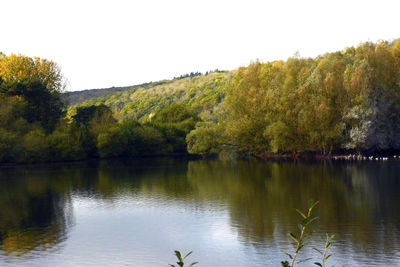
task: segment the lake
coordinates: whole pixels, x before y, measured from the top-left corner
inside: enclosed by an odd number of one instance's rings
[[[0,266],[165,266],[176,261],[173,253],[175,249],[185,252],[194,251],[186,262],[199,261],[198,266],[279,266],[282,260],[289,260],[280,250],[294,251],[288,232],[296,232],[300,217],[294,208],[305,210],[310,199],[321,201],[314,214],[319,218],[313,223],[312,234],[306,237],[306,248],[299,254],[299,259],[314,258],[299,266],[311,266],[322,257],[311,247],[323,249],[325,233],[335,234],[334,243],[330,251],[334,254],[328,261],[329,265],[342,266],[400,266],[400,161],[372,162],[270,162],[255,160],[190,160],[179,158],[150,158],[146,159],[118,160],[0,167]]]

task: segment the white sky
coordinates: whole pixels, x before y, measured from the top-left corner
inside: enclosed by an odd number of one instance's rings
[[[51,59],[59,64],[70,84],[68,90],[77,90],[129,85],[169,78],[194,71],[204,72],[213,69],[233,69],[247,64],[253,60],[267,61],[286,58],[299,51],[301,56],[315,56],[324,52],[340,50],[347,46],[357,45],[360,41],[392,40],[400,37],[400,1],[379,0],[374,1],[308,0],[239,1],[229,0],[200,1],[184,0],[157,0],[125,1],[119,0],[99,1],[79,0],[81,1],[63,0],[36,1],[2,0],[0,4],[0,51],[6,54],[14,53]]]

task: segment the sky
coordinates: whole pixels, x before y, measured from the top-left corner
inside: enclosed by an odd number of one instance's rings
[[[215,69],[232,70],[256,60],[264,62],[288,58],[298,51],[302,57],[313,57],[326,52],[341,50],[348,46],[355,46],[364,41],[392,40],[400,37],[400,1],[379,0],[373,1],[312,0],[294,1],[284,0],[264,1],[248,0],[243,1],[227,0],[200,1],[186,0],[127,0],[97,1],[85,0],[34,0],[2,0],[0,6],[0,51],[8,55],[12,53],[44,58],[55,61],[60,66],[65,77],[68,81],[68,91],[117,86],[125,86],[171,78],[187,73],[198,71],[204,72]]]

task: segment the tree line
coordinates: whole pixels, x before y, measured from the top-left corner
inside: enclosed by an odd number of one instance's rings
[[[150,88],[138,87],[131,91],[118,92],[100,101],[86,102],[71,109],[61,96],[64,89],[64,79],[57,63],[43,59],[0,54],[0,162],[28,162],[78,160],[90,157],[109,157],[178,154],[192,153],[206,156],[227,151],[259,156],[281,153],[317,153],[326,156],[334,152],[376,153],[383,151],[400,150],[400,39],[391,42],[383,41],[375,43],[368,42],[333,53],[327,53],[314,58],[291,57],[286,60],[262,63],[257,61],[232,72],[223,73],[217,72],[164,82]]]
[[[196,112],[184,104],[174,103],[157,112],[146,121],[139,122],[135,119],[128,119],[119,121],[114,118],[112,110],[108,106],[101,104],[78,108],[73,116],[66,116],[67,105],[60,96],[64,87],[63,79],[59,67],[52,61],[16,55],[5,56],[1,53],[0,62],[0,162],[34,162],[79,160],[89,158],[127,157],[134,156],[174,154],[186,153],[185,137],[192,130],[199,119]]]
[[[246,67],[241,67],[236,71],[232,80],[226,87],[226,97],[224,101],[224,114],[219,115],[224,119],[215,122],[199,123],[187,138],[189,152],[207,154],[219,152],[227,147],[233,146],[236,151],[260,156],[270,153],[319,153],[326,156],[334,152],[375,153],[400,150],[400,39],[391,42],[383,41],[375,43],[368,42],[333,53],[329,53],[313,58],[301,58],[297,56],[289,58],[285,61],[278,61],[263,63],[255,62]]]

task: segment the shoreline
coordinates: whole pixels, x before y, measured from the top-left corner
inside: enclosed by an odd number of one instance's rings
[[[61,164],[70,163],[97,162],[103,160],[119,160],[140,159],[163,158],[171,157],[174,158],[179,158],[196,159],[201,158],[201,157],[197,155],[185,154],[168,154],[162,155],[146,155],[131,157],[113,157],[103,158],[93,157],[84,159],[76,160],[53,161],[31,162],[3,162],[5,163],[0,162],[0,168],[5,167],[9,167],[24,166],[33,165],[37,166],[42,165],[50,165],[57,164],[55,165]]]
[[[264,153],[256,154],[255,157],[260,159],[267,160],[330,160],[361,161],[386,161],[391,159],[393,160],[400,159],[400,152],[396,153],[392,152],[385,153],[368,153],[363,154],[351,153],[337,153],[329,155],[323,155],[315,153],[292,153],[272,154]]]
[[[248,155],[245,157],[241,157],[240,154],[236,155],[236,159],[254,158],[267,161],[271,161],[288,160],[295,161],[299,160],[304,161],[314,160],[325,161],[353,161],[357,162],[364,161],[377,161],[400,160],[400,152],[396,153],[390,152],[392,153],[367,154],[356,154],[348,153],[325,155],[314,153],[283,153],[277,154],[261,153],[253,155]],[[77,160],[52,161],[32,162],[0,162],[0,167],[11,167],[33,165],[50,165],[54,164],[77,163],[98,161],[105,160],[119,160],[140,159],[163,158],[170,157],[175,158],[198,159],[205,159],[218,158],[218,155],[214,155],[204,158],[201,155],[184,153],[177,153],[175,154],[145,155],[130,157],[113,157],[103,158],[93,157]]]

